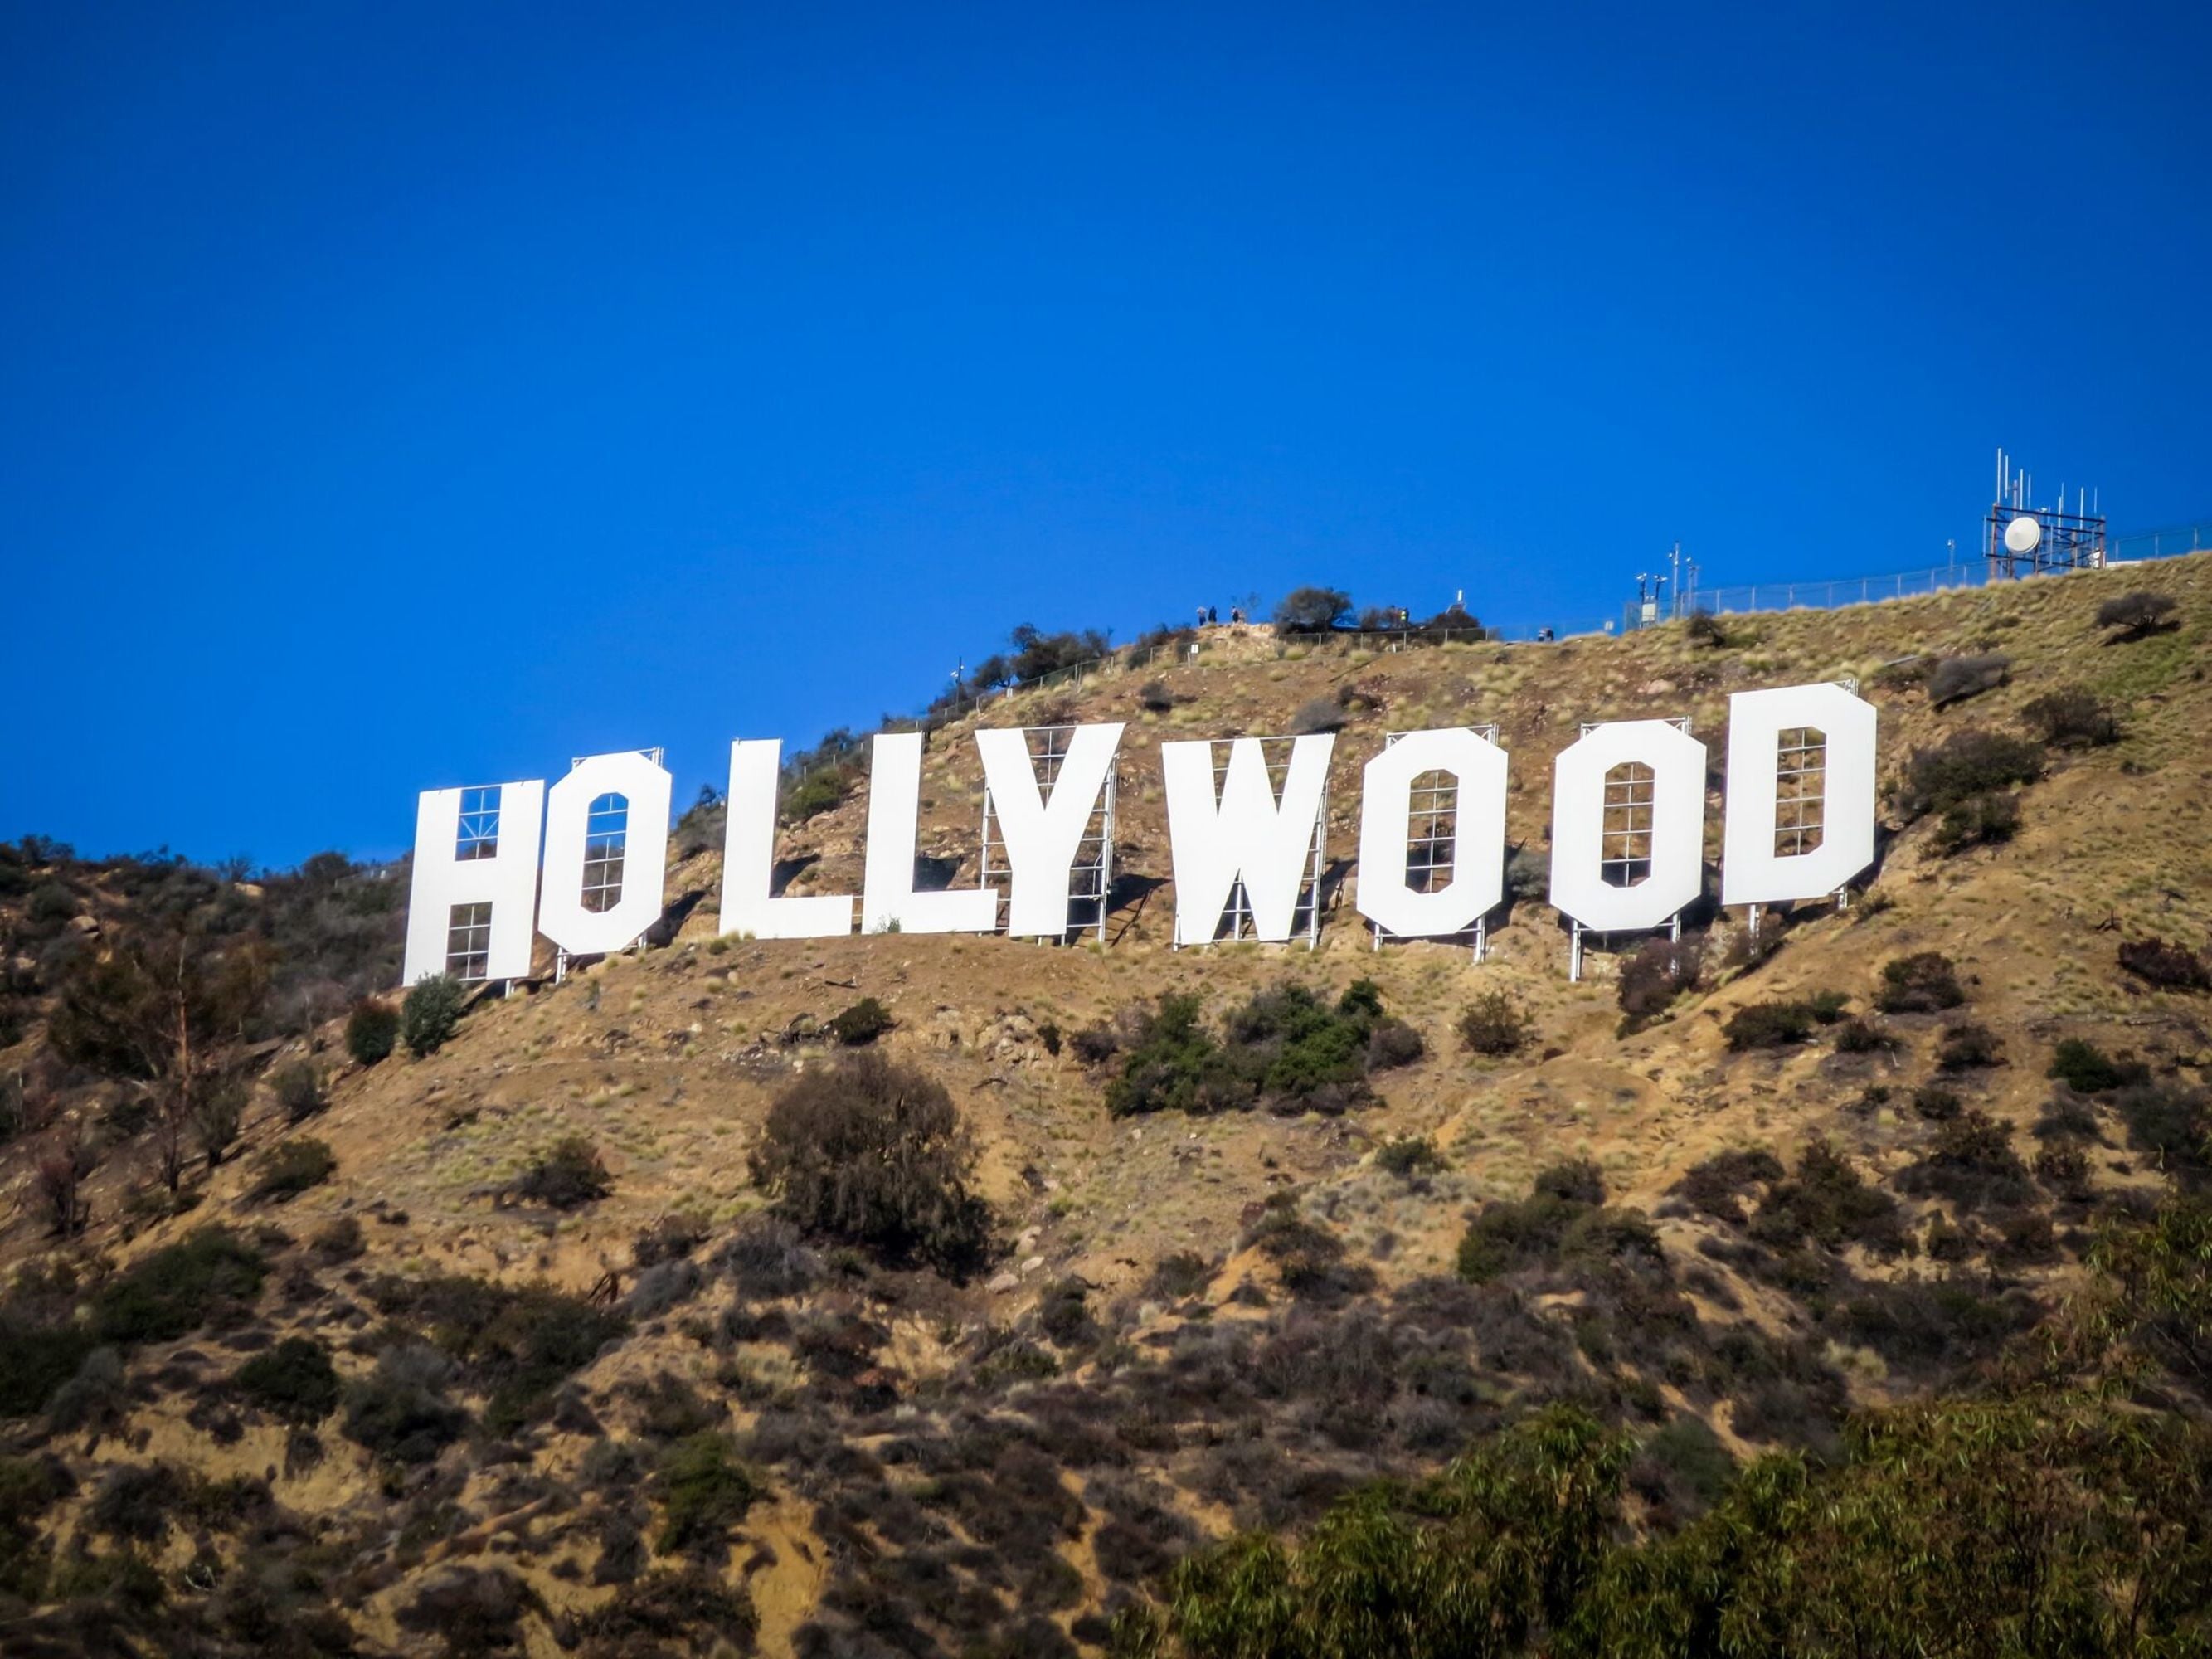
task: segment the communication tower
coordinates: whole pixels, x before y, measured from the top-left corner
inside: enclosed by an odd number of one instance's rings
[[[2001,448],[1996,454],[1996,496],[1984,520],[1984,552],[1990,580],[2008,579],[2052,571],[2103,568],[2106,559],[2106,523],[2093,491],[2077,489],[2075,511],[2068,512],[2063,484],[2056,507],[2033,505],[2033,476],[2016,470]]]

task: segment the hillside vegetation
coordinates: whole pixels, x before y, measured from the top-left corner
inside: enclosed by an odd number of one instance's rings
[[[0,848],[0,1652],[28,1654],[884,1655],[2179,1654],[2212,1647],[2212,1107],[2209,1101],[2212,555],[1982,591],[1547,644],[1282,645],[1267,628],[1209,628],[1174,662],[1119,663],[933,724],[919,848],[945,881],[975,881],[981,781],[975,726],[1126,720],[1110,945],[902,935],[781,943],[714,938],[720,835],[709,802],[676,832],[668,939],[502,997],[393,994],[404,876],[327,858],[260,881],[161,859],[86,860],[35,839]],[[1728,693],[1848,674],[1881,708],[1885,805],[1880,865],[1844,907],[1693,915],[1680,950],[1616,939],[1576,985],[1542,884],[1553,757],[1588,720],[1688,715],[1714,758],[1706,855],[1717,858]],[[1336,727],[1322,945],[1171,950],[1160,740]],[[1494,720],[1511,758],[1512,898],[1484,963],[1443,944],[1373,948],[1340,878],[1356,845],[1359,768],[1389,731]],[[866,753],[842,738],[793,769],[780,852],[793,892],[860,890]]]

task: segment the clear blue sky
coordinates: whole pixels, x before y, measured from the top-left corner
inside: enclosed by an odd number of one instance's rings
[[[1158,8],[464,6],[7,6],[0,33],[0,836],[40,830],[98,853],[168,844],[202,858],[399,851],[420,787],[560,774],[572,754],[662,744],[687,799],[742,734],[795,739],[914,707],[1014,625],[1141,627],[1313,580],[1426,611],[1462,588],[1486,619],[1571,625],[1616,612],[1633,575],[1680,537],[1715,582],[1925,567],[1975,538],[1999,443],[2055,483],[2094,482],[2118,530],[2212,514],[2211,8],[1966,6]]]

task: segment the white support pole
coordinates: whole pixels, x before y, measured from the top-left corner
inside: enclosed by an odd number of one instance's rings
[[[1099,879],[1100,886],[1096,936],[1103,945],[1106,941],[1108,918],[1113,878],[1113,848],[1118,782],[1118,762],[1109,769],[1105,782],[1102,827],[1103,837]]]

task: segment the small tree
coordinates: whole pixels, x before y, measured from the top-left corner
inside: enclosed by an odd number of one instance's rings
[[[1326,587],[1309,586],[1295,589],[1279,602],[1273,616],[1275,627],[1285,632],[1326,632],[1338,627],[1349,615],[1352,608],[1349,594]]]
[[[834,1066],[805,1073],[775,1101],[750,1162],[753,1179],[799,1227],[879,1252],[890,1260],[922,1259],[957,1275],[979,1264],[988,1247],[988,1207],[970,1188],[978,1153],[968,1129],[944,1086],[920,1072],[865,1049]]]
[[[449,974],[424,977],[406,993],[401,1012],[401,1035],[410,1052],[419,1059],[434,1053],[455,1034],[467,994],[462,981]]]
[[[1503,988],[1494,988],[1478,994],[1463,1011],[1458,1023],[1458,1030],[1468,1049],[1478,1054],[1493,1058],[1509,1056],[1525,1048],[1534,1034],[1534,1023],[1524,1007]]]
[[[301,1060],[279,1069],[271,1079],[271,1087],[289,1122],[298,1124],[325,1109],[330,1103],[321,1071],[311,1062]]]
[[[896,1022],[885,1006],[875,997],[866,997],[827,1021],[826,1029],[840,1043],[851,1047],[866,1046],[892,1029]]]
[[[563,1136],[525,1170],[514,1182],[513,1191],[519,1199],[565,1211],[605,1198],[611,1192],[611,1179],[599,1151],[581,1135]]]
[[[90,1219],[90,1206],[82,1196],[82,1183],[96,1166],[97,1160],[82,1121],[73,1117],[60,1124],[40,1153],[33,1171],[33,1188],[52,1237],[67,1238],[82,1232]]]
[[[398,1043],[400,1026],[399,1012],[380,999],[366,998],[356,1006],[349,1018],[345,1038],[348,1051],[354,1060],[363,1066],[373,1065],[389,1056]]]
[[[156,1098],[155,1142],[162,1178],[173,1193],[179,1184],[187,1146],[212,1092],[222,1089],[225,1048],[239,1041],[264,1000],[270,977],[269,954],[258,945],[217,941],[189,931],[126,936],[106,956],[87,963],[64,987],[49,1025],[49,1042],[64,1058],[117,1078],[151,1082]]]
[[[2139,639],[2170,625],[2179,608],[2178,602],[2168,595],[2140,590],[2105,601],[2096,613],[2097,626],[2119,629],[2116,638],[2123,641]]]
[[[2062,748],[2104,746],[2117,742],[2120,735],[2118,720],[2110,708],[2092,692],[2080,686],[2069,686],[2048,693],[2030,702],[2022,710],[2022,719],[2048,746]]]
[[[336,1169],[336,1161],[329,1146],[319,1139],[304,1138],[283,1141],[270,1150],[262,1161],[249,1195],[258,1202],[283,1202],[327,1180]]]
[[[246,1088],[234,1079],[227,1079],[204,1091],[192,1101],[189,1119],[191,1136],[204,1158],[208,1170],[212,1174],[238,1139],[242,1125],[246,1100]]]
[[[1882,982],[1876,993],[1876,1006],[1885,1013],[1939,1012],[1961,1006],[1966,1000],[1952,960],[1941,952],[1927,951],[1891,960],[1882,967]]]
[[[2041,775],[2044,757],[2036,744],[2025,739],[1984,731],[1972,730],[1959,732],[1934,747],[1913,750],[1903,778],[1892,790],[1893,802],[1908,822],[1944,810],[1973,797],[2033,781]]]

